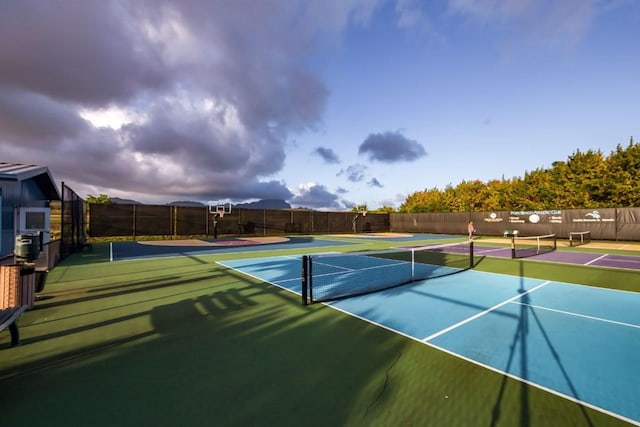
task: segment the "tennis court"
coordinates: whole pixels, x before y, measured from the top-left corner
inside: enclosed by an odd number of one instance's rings
[[[640,390],[636,376],[640,369],[640,305],[640,294],[636,293],[473,270],[465,270],[461,272],[327,303],[333,308],[412,339],[576,402],[640,426],[640,403],[637,398]],[[227,261],[220,262],[225,266],[301,295],[300,256],[289,256]],[[374,282],[382,272],[359,261],[360,265],[353,267]],[[325,268],[318,276],[327,275],[326,265],[332,257],[322,257]],[[344,264],[336,263],[335,268],[341,270],[347,269]],[[479,253],[497,249],[479,247]],[[346,277],[355,278],[351,269]]]
[[[281,250],[306,250],[334,246],[358,246],[376,241],[393,242],[412,242],[438,240],[459,238],[459,236],[426,234],[400,235],[387,234],[373,234],[314,236],[269,237],[205,239],[142,241],[118,241],[110,244],[110,260],[115,261],[158,258],[165,257],[194,256],[216,254],[240,254],[244,252],[251,252]]]
[[[109,243],[95,243],[93,249],[72,254],[52,271],[34,309],[26,312],[20,320],[22,346],[8,348],[9,334],[0,335],[0,385],[3,391],[0,407],[3,423],[10,425],[248,425],[360,425],[377,426],[404,425],[594,425],[640,425],[636,403],[639,388],[632,382],[640,368],[632,359],[638,352],[637,293],[604,290],[610,279],[617,288],[637,290],[637,270],[568,264],[561,261],[539,262],[542,255],[520,260],[477,254],[478,264],[473,270],[462,268],[450,275],[353,298],[305,306],[301,304],[301,258],[304,253],[325,261],[335,252],[377,252],[444,241],[441,235],[408,237],[374,236],[365,237],[290,236],[287,242],[240,242],[235,239],[215,246],[200,242],[153,246],[124,241],[128,256],[112,261]],[[456,265],[415,271],[414,275],[441,275]],[[375,272],[379,263],[363,263],[364,271]],[[337,264],[327,274],[349,268],[349,264]],[[380,257],[395,267],[398,257]]]
[[[564,263],[591,266],[595,266],[636,270],[640,270],[640,256],[630,255],[624,255],[612,253],[600,253],[569,251],[551,251],[537,254],[532,253],[533,259],[539,261]],[[501,247],[476,245],[476,254],[496,257],[511,258],[511,249],[506,247]]]

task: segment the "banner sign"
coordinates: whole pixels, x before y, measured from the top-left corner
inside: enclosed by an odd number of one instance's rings
[[[540,223],[545,224],[562,224],[562,210],[531,210],[529,211],[510,211],[509,215],[508,222],[512,224],[536,224]]]

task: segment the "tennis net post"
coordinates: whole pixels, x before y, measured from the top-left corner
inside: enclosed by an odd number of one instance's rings
[[[547,234],[549,235],[520,237],[512,236],[511,255],[513,259],[518,258],[523,258],[537,255],[557,250],[557,236],[554,234]]]
[[[579,232],[569,232],[569,243],[570,247],[573,247],[590,243],[591,239],[590,231],[583,231]]]

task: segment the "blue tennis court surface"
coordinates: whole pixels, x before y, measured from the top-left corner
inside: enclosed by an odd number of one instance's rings
[[[640,294],[579,285],[469,270],[455,275],[436,278],[366,295],[333,302],[329,305],[339,310],[431,346],[632,423],[640,426],[640,383],[638,379],[640,368]],[[300,256],[225,261],[220,264],[299,294],[301,290]]]

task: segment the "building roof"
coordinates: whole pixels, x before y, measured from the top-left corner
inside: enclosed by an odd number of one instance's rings
[[[61,200],[60,194],[54,180],[46,166],[23,164],[0,162],[0,180],[11,181],[23,181],[29,179],[33,179],[40,187],[48,200]]]

